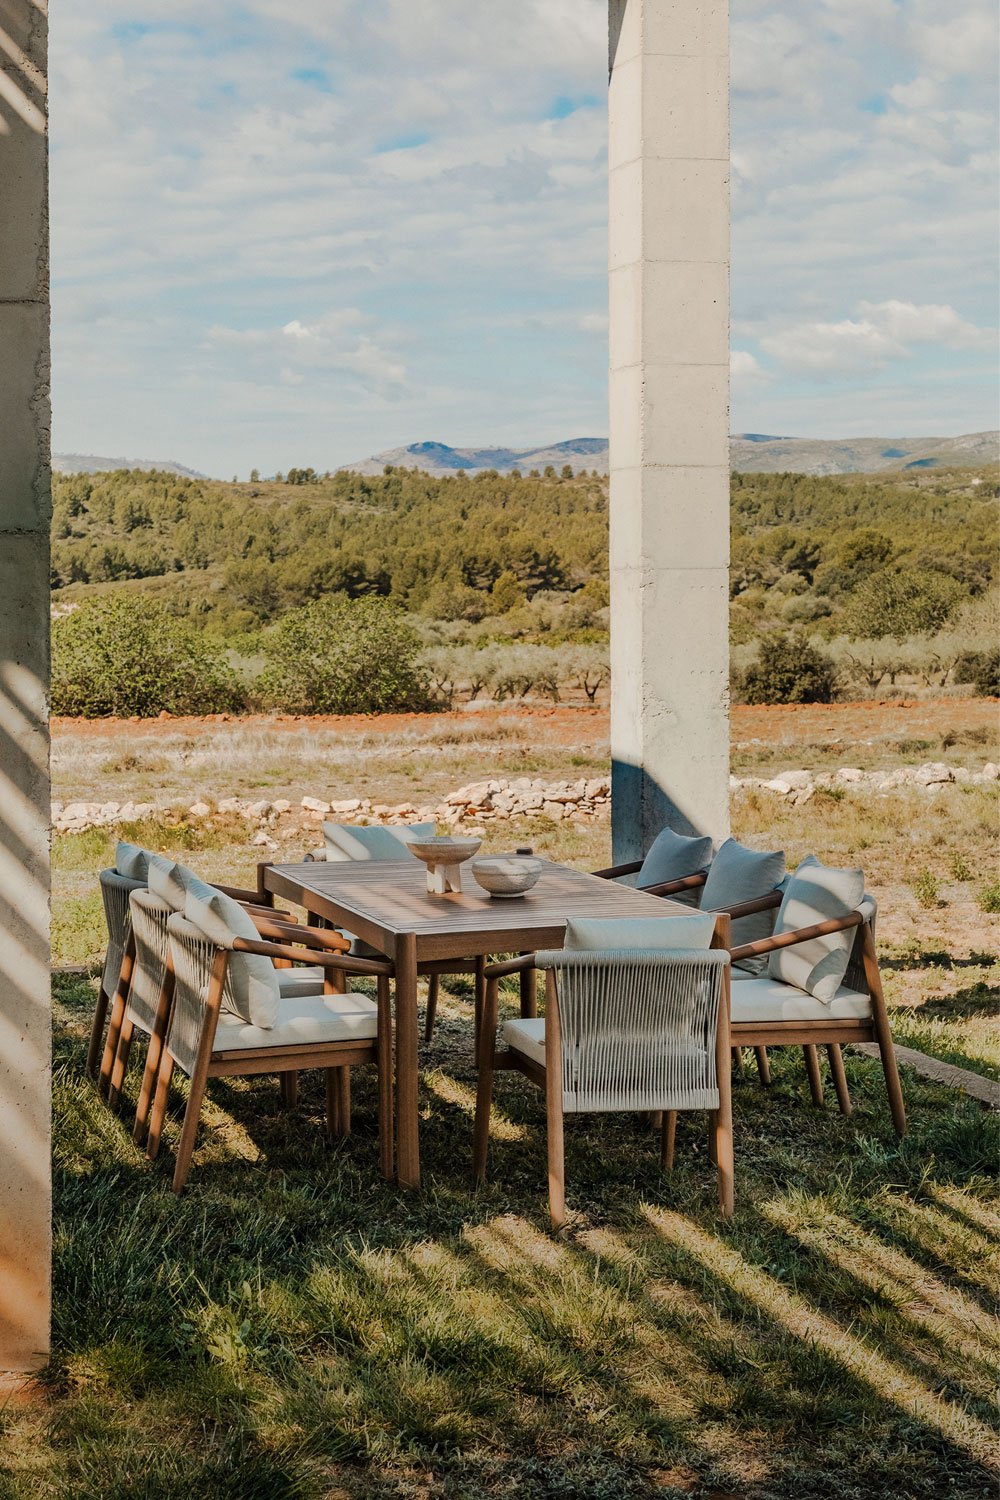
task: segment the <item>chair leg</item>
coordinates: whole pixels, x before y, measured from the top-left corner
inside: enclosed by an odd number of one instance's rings
[[[522,970],[519,976],[520,1002],[520,1012],[522,1018],[537,1018],[537,975],[535,969]]]
[[[195,1073],[190,1080],[189,1098],[185,1112],[176,1154],[172,1189],[177,1194],[181,1193],[186,1183],[198,1129],[207,1080],[207,1075],[196,1068]]]
[[[760,1084],[764,1087],[769,1087],[771,1083],[771,1076],[767,1048],[759,1045],[754,1050]]]
[[[863,953],[865,972],[872,1004],[873,1027],[879,1048],[893,1125],[898,1137],[903,1138],[907,1132],[905,1107],[891,1033],[886,1009],[875,947],[870,927],[866,924],[863,930]]]
[[[147,1131],[151,1106],[163,1052],[172,996],[173,984],[172,971],[169,971],[161,991],[148,1044],[132,1136],[135,1143],[141,1145]]]
[[[677,1119],[677,1111],[664,1111],[662,1115],[661,1136],[661,1163],[663,1171],[672,1171],[674,1165]]]
[[[154,1097],[150,1115],[146,1147],[147,1158],[154,1161],[158,1154],[174,1067],[173,1059],[164,1049],[157,1076]]]
[[[432,1040],[436,1016],[439,995],[440,979],[439,974],[431,974],[428,981],[428,992],[425,1019],[425,1043],[429,1045]]]
[[[117,1110],[120,1102],[122,1088],[127,1069],[135,1029],[132,1020],[126,1015],[122,1022],[109,1082],[108,1105],[113,1110]]]
[[[741,1080],[744,1078],[746,1069],[744,1051],[742,1047],[737,1047],[733,1049],[733,1058],[735,1062],[736,1074]]]
[[[498,991],[498,980],[490,980],[487,985],[477,1049],[478,1070],[476,1106],[473,1139],[473,1167],[475,1184],[480,1185],[485,1181],[488,1155],[490,1118],[494,1077],[494,1057],[495,1045],[493,1033]]]
[[[107,1096],[111,1086],[111,1078],[125,1017],[126,998],[119,989],[113,1000],[98,1076],[98,1092]]]
[[[815,1045],[805,1045],[803,1050],[810,1091],[813,1104],[818,1108],[823,1108],[825,1102],[817,1049]]]
[[[852,1114],[853,1108],[840,1045],[833,1043],[826,1046],[827,1054],[832,1078],[840,1112],[846,1117]]]
[[[329,1068],[325,1070],[327,1127],[329,1134],[336,1139],[341,1135],[340,1102],[340,1095],[337,1076],[339,1070],[335,1068]]]
[[[566,1217],[565,1200],[564,1121],[562,1108],[548,1111],[547,1132],[547,1157],[550,1219],[553,1230],[560,1230],[565,1224]]]
[[[734,1151],[732,1105],[732,1078],[729,1063],[731,1052],[731,1037],[730,1024],[731,1006],[729,968],[724,971],[716,1037],[716,1064],[719,1105],[712,1115],[713,1159],[717,1166],[719,1206],[723,1217],[730,1218],[734,1211]],[[728,946],[728,921],[724,920],[722,941]]]
[[[103,1040],[103,1032],[108,1010],[109,998],[102,984],[98,993],[88,1049],[86,1064],[86,1074],[92,1078],[96,1078]]]
[[[350,1068],[345,1066],[337,1070],[338,1075],[338,1086],[340,1105],[340,1134],[345,1137],[350,1136],[351,1132],[351,1077]]]
[[[381,1176],[388,1181],[394,1176],[394,1114],[393,1109],[394,1087],[392,1019],[389,985],[386,977],[380,976],[378,980],[378,1026],[376,1044],[378,1080],[379,1161]]]

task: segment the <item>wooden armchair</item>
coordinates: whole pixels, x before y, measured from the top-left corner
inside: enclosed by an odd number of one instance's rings
[[[177,912],[167,920],[173,990],[149,1121],[147,1154],[152,1160],[158,1153],[173,1070],[178,1066],[190,1079],[189,1095],[176,1154],[173,1189],[181,1193],[187,1178],[208,1078],[296,1072],[309,1068],[326,1070],[328,1127],[333,1135],[350,1134],[350,1067],[369,1063],[378,1069],[379,1163],[383,1177],[392,1176],[392,1037],[389,980],[393,973],[392,964],[344,955],[337,936],[283,923],[276,939],[255,941],[234,936],[228,946],[219,946]],[[322,967],[327,974],[325,995],[281,1000],[275,1025],[266,1030],[224,1010],[235,968],[246,953],[298,963],[307,960]],[[377,980],[377,1002],[346,988],[350,976],[371,976]]]
[[[518,1070],[544,1091],[546,1102],[549,1202],[552,1227],[558,1229],[565,1223],[564,1116],[570,1113],[621,1111],[663,1114],[661,1148],[664,1167],[672,1166],[676,1111],[701,1108],[712,1112],[711,1140],[718,1169],[720,1207],[727,1217],[733,1211],[733,1156],[728,1023],[729,959],[725,948],[670,952],[580,951],[539,952],[488,967],[484,1015],[479,1042],[479,1068],[474,1140],[474,1174],[479,1184],[485,1179],[494,1073],[506,1069]],[[537,968],[546,972],[546,1018],[510,1020],[503,1025],[504,1051],[496,1051],[496,1034],[499,982],[507,975],[532,973]]]

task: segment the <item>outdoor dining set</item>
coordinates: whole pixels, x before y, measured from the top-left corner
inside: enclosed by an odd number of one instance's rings
[[[847,1116],[852,1108],[841,1047],[874,1041],[881,1057],[893,1126],[903,1135],[905,1114],[874,944],[875,907],[860,870],[830,868],[811,856],[788,875],[783,854],[662,830],[643,860],[589,874],[524,853],[473,860],[478,841],[436,836],[433,826],[325,825],[323,847],[296,864],[260,864],[256,889],[211,885],[168,857],[120,842],[114,867],[99,874],[109,937],[88,1053],[88,1069],[111,1108],[119,1109],[132,1046],[145,1045],[133,1135],[153,1159],[160,1147],[175,1069],[188,1076],[188,1096],[176,1149],[173,1187],[179,1193],[187,1180],[208,1079],[228,1075],[277,1074],[285,1101],[294,1105],[300,1071],[324,1070],[328,1129],[337,1137],[351,1132],[351,1069],[367,1065],[376,1069],[380,1171],[411,1190],[420,1184],[419,988],[426,981],[425,1040],[432,1041],[441,976],[471,975],[475,1000],[470,1046],[478,1077],[472,1157],[476,1182],[485,1177],[495,1074],[517,1070],[544,1091],[552,1225],[565,1223],[563,1128],[566,1114],[634,1112],[659,1127],[663,1166],[672,1166],[678,1111],[707,1111],[722,1213],[734,1211],[731,1063],[752,1048],[762,1086],[770,1084],[768,1048],[802,1048],[812,1101],[824,1103],[819,1048],[825,1048],[839,1108]],[[500,1020],[501,981],[517,979],[518,1013]],[[543,976],[544,1016],[538,1013],[539,976]]]

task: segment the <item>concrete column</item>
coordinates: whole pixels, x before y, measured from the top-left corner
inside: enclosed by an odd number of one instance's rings
[[[609,182],[610,404],[613,832],[615,860],[638,858],[663,825],[725,837],[728,831],[729,298],[728,0],[610,0]]]
[[[46,0],[0,0],[0,385],[0,1372],[24,1372],[43,1363],[48,1352],[51,1268],[48,681],[50,469],[46,67]]]

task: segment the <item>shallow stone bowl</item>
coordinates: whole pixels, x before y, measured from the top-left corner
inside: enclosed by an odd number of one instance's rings
[[[447,834],[407,842],[406,846],[413,855],[426,863],[434,863],[454,865],[462,863],[474,856],[481,846],[482,839],[474,837],[454,837]]]
[[[543,866],[541,861],[529,856],[507,855],[481,857],[474,860],[471,867],[474,880],[493,898],[514,898],[522,896],[536,884],[542,872]]]

